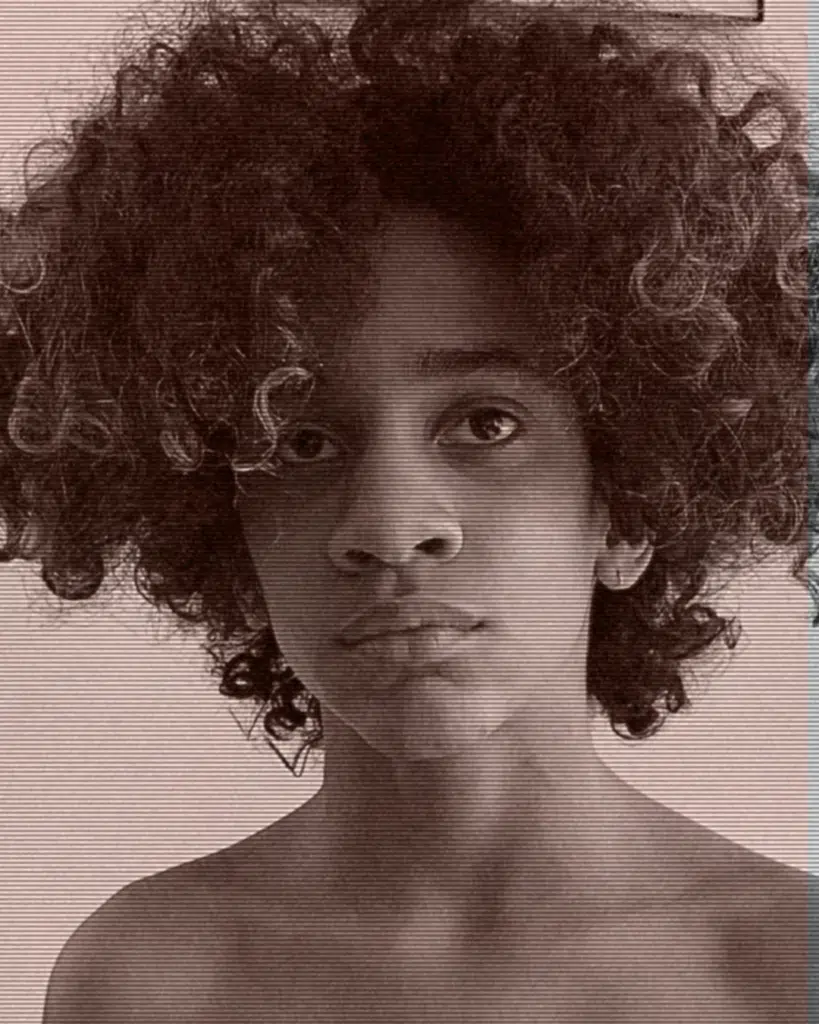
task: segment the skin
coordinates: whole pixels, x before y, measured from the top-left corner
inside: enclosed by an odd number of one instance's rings
[[[413,949],[420,934],[433,955],[458,954],[489,938],[531,927],[533,899],[556,915],[625,904],[674,876],[651,828],[658,806],[626,784],[599,759],[593,746],[585,679],[590,603],[596,580],[612,586],[619,568],[626,587],[636,581],[651,559],[651,546],[606,545],[609,512],[594,496],[589,455],[572,400],[548,382],[494,367],[468,377],[414,378],[406,364],[422,348],[530,346],[532,332],[507,264],[464,230],[421,208],[395,208],[375,260],[378,292],[366,319],[299,420],[311,433],[288,432],[281,454],[291,465],[278,480],[262,474],[251,481],[237,507],[274,630],[288,663],[321,702],[326,741],[324,785],[311,804],[311,858],[338,904],[388,923],[398,948]],[[344,622],[371,603],[411,592],[463,606],[487,624],[459,652],[399,684],[401,668],[359,658],[333,639]]]

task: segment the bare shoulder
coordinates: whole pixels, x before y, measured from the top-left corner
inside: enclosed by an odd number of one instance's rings
[[[747,878],[737,881],[733,913],[724,916],[722,932],[725,961],[730,967],[734,982],[751,1002],[762,1010],[771,1024],[803,1024],[808,1018],[808,1008],[819,1006],[819,988],[815,974],[809,970],[808,935],[819,912],[819,877],[798,869],[760,856],[756,862],[758,871],[749,871]]]
[[[198,879],[200,872],[188,864],[128,884],[107,900],[75,929],[61,950],[50,975],[42,1024],[117,1024],[118,1020],[129,1024],[200,1021],[223,968],[223,956]]]

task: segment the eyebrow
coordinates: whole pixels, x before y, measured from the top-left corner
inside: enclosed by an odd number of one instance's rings
[[[417,353],[411,364],[411,373],[424,379],[449,375],[466,376],[488,369],[506,371],[513,370],[517,372],[539,377],[530,358],[507,348],[494,347],[479,349],[443,348],[428,348]]]
[[[541,384],[547,384],[542,371],[538,372],[531,357],[507,348],[497,346],[477,349],[451,348],[427,348],[417,352],[407,365],[411,375],[423,380],[451,376],[465,377],[482,371],[491,370],[506,372],[513,371],[537,380]],[[320,388],[326,388],[331,382],[320,372],[315,379]]]

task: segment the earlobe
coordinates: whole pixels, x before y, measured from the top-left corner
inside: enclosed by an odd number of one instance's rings
[[[645,539],[641,544],[636,547],[631,549],[630,564],[624,571],[624,575],[627,576],[630,582],[626,585],[631,586],[639,580],[649,565],[654,552],[653,546]]]
[[[643,548],[635,555],[634,566],[640,576],[646,570],[650,563],[654,553],[654,547],[646,538],[639,547]]]
[[[618,540],[610,528],[605,535],[605,552],[601,552],[598,562],[605,566],[602,572],[598,572],[598,577],[609,589],[618,590],[627,589],[639,580],[649,565],[655,549],[647,537],[637,545],[631,545],[623,540]]]

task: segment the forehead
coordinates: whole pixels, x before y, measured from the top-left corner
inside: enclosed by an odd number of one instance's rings
[[[486,293],[488,288],[493,302],[503,302],[514,289],[514,265],[511,258],[465,227],[430,210],[418,207],[401,207],[390,211],[385,220],[383,232],[374,247],[373,262],[380,293],[396,298],[412,289],[422,289],[433,299],[451,298],[465,304],[473,304],[489,297]]]
[[[336,354],[323,381],[386,371],[426,379],[447,372],[461,373],[483,369],[525,369],[534,354],[534,334],[521,289],[516,280],[512,261],[466,230],[424,209],[399,209],[390,215],[372,257],[373,278],[370,305],[354,336]]]

